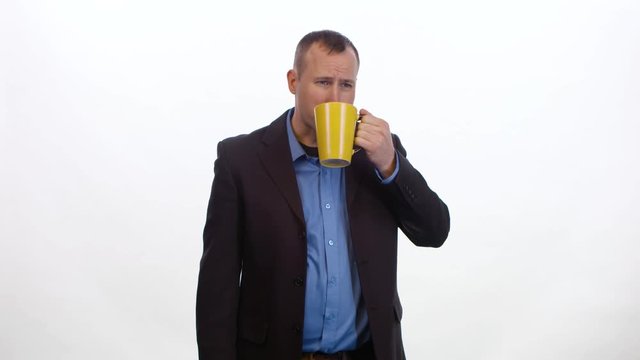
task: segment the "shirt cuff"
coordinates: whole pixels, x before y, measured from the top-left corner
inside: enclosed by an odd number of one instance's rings
[[[378,170],[379,169],[375,169],[376,174],[381,181],[384,185],[391,183],[396,177],[399,171],[399,161],[397,151],[395,154],[396,160],[396,164],[395,168],[393,172],[390,176],[385,179],[383,179],[383,178]]]

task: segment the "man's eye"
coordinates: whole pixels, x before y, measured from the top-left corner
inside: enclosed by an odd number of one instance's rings
[[[342,87],[347,88],[352,88],[353,86],[353,84],[351,83],[344,83],[343,82]]]
[[[321,85],[322,86],[327,86],[329,85],[329,81],[325,80],[320,80],[316,82],[318,83],[317,84]]]

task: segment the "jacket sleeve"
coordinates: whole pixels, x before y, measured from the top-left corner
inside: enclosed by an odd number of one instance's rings
[[[199,356],[199,360],[228,359],[236,359],[237,315],[239,292],[239,282],[241,271],[241,204],[237,186],[232,175],[225,153],[224,141],[218,144],[218,157],[214,165],[214,178],[207,213],[203,236],[203,254],[201,259],[196,300],[196,327]]]
[[[398,154],[399,170],[393,182],[387,185],[390,191],[392,208],[402,231],[414,244],[419,246],[440,247],[447,238],[450,227],[450,219],[447,205],[441,200],[435,192],[431,190],[420,172],[413,167],[406,157],[406,152],[397,136],[393,134],[393,139]]]

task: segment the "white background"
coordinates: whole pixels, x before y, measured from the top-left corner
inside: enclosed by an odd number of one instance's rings
[[[640,158],[640,3],[634,0],[570,1],[429,1],[419,6],[412,1],[361,2],[266,2],[164,1],[8,0],[0,6],[0,359],[196,359],[194,304],[202,231],[218,141],[268,124],[294,103],[284,81],[298,40],[309,31],[328,28],[343,32],[357,45],[362,59],[356,104],[387,120],[409,150],[409,158],[450,207],[453,227],[448,241],[440,250],[416,248],[401,238],[398,278],[405,311],[403,322],[406,351],[410,359],[609,359],[640,359]]]

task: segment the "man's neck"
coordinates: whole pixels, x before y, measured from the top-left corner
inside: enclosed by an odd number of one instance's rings
[[[300,117],[297,112],[293,114],[291,122],[293,132],[296,138],[302,145],[310,147],[317,147],[317,144],[315,130],[316,129],[307,127]]]

